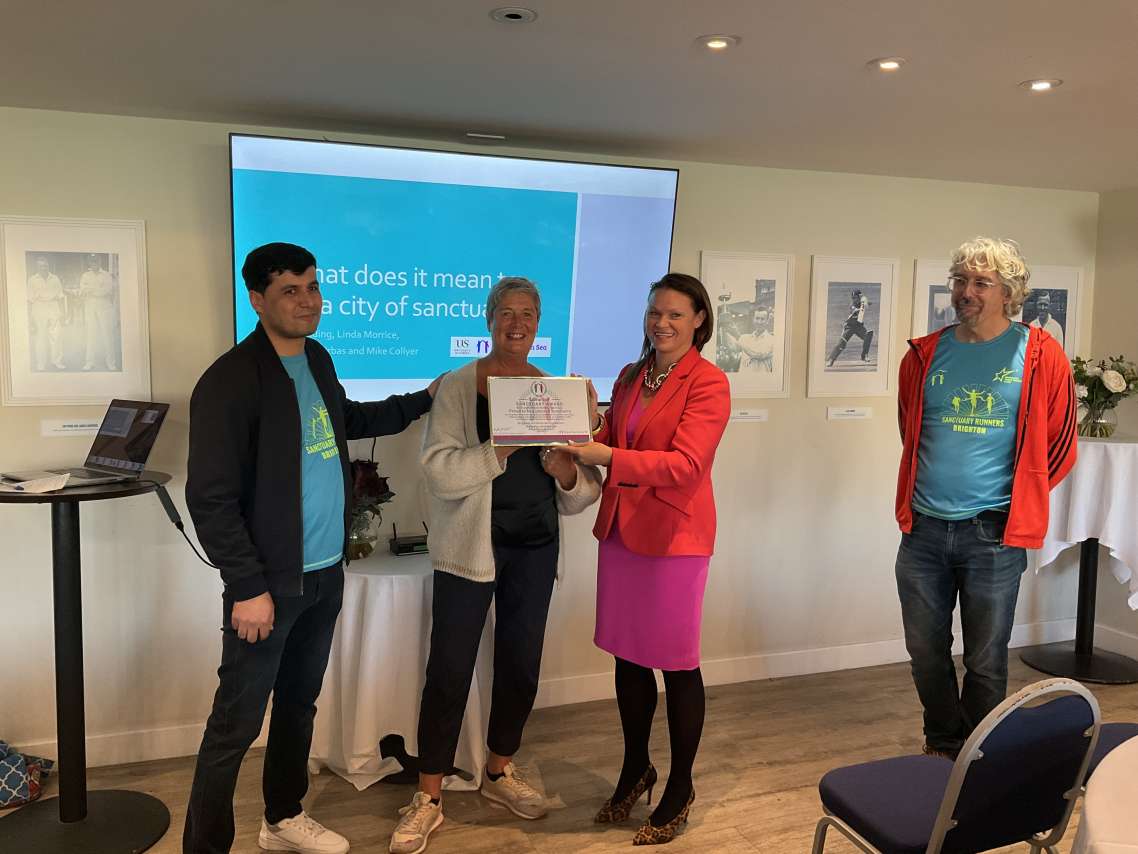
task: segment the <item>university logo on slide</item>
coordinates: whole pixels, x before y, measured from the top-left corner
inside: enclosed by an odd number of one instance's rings
[[[547,394],[547,385],[542,381],[536,381],[531,384],[531,393],[538,397],[545,397]]]
[[[470,357],[486,355],[490,352],[492,345],[491,337],[450,337],[450,357]],[[530,358],[549,358],[551,354],[551,337],[535,338],[530,353]]]

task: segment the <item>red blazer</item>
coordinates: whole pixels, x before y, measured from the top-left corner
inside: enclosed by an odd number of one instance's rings
[[[692,348],[676,365],[641,417],[631,444],[627,440],[627,426],[630,410],[641,389],[641,376],[628,385],[616,385],[606,424],[595,440],[613,447],[613,456],[604,485],[594,532],[599,541],[607,538],[615,524],[625,546],[635,553],[655,556],[712,555],[717,527],[711,473],[714,456],[730,415],[730,387],[725,373]]]

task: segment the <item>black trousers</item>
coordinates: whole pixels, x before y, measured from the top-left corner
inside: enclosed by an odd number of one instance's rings
[[[270,694],[273,702],[263,773],[263,790],[266,820],[272,824],[299,814],[308,783],[307,763],[318,696],[326,668],[337,618],[341,607],[344,577],[340,564],[304,574],[302,596],[275,598],[274,628],[268,638],[253,644],[240,639],[230,623],[232,600],[223,598],[223,645],[218,687],[198,755],[183,836],[183,854],[226,854],[234,839],[233,796],[243,756],[261,731]]]
[[[485,619],[492,599],[496,609],[493,689],[487,740],[488,749],[501,756],[514,756],[520,745],[522,733],[537,693],[546,622],[556,571],[560,543],[556,542],[536,548],[495,547],[496,579],[489,582],[475,582],[441,571],[434,572],[431,643],[418,726],[420,772],[428,774],[446,774],[452,769]]]

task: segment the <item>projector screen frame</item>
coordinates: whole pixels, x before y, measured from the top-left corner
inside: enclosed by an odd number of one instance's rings
[[[332,139],[328,137],[314,138],[302,136],[232,132],[228,134],[227,154],[229,163],[228,181],[229,185],[230,241],[230,268],[233,298],[230,303],[233,342],[238,344],[237,317],[237,296],[245,284],[238,279],[239,260],[237,256],[234,187],[234,141],[239,138],[289,142],[295,142],[419,153],[456,155],[467,157],[522,161],[526,162],[635,169],[650,172],[672,173],[675,177],[675,191],[672,199],[671,228],[669,232],[666,271],[670,271],[675,240],[676,215],[680,188],[681,171],[678,167],[646,166],[638,164],[607,162],[592,160],[555,158],[457,150],[443,147],[433,148],[416,145],[396,145]],[[600,401],[606,405],[610,401]]]

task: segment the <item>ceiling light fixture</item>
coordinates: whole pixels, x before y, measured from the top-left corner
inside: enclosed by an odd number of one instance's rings
[[[867,65],[870,69],[885,72],[893,72],[898,70],[908,61],[903,57],[893,56],[881,57],[869,61]]]
[[[1051,78],[1040,78],[1021,82],[1019,86],[1034,92],[1046,92],[1051,91],[1062,85],[1063,81],[1059,79]]]
[[[712,34],[710,35],[702,35],[696,39],[696,44],[709,50],[714,53],[720,53],[738,45],[741,41],[741,37],[722,34]]]
[[[465,136],[471,139],[483,141],[505,141],[507,137],[503,134],[499,134],[478,132],[466,132]]]
[[[508,6],[493,9],[488,15],[496,22],[508,24],[527,23],[531,23],[537,19],[538,15],[534,10],[523,7]]]

